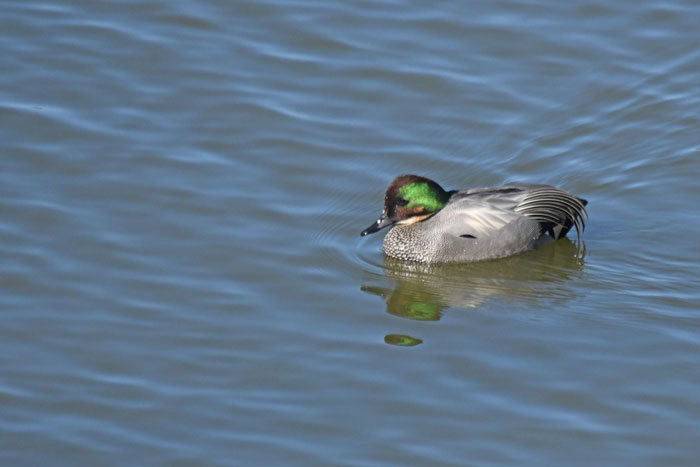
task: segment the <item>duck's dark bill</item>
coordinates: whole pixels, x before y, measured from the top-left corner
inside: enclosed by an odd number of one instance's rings
[[[393,224],[393,222],[386,215],[382,215],[377,221],[368,227],[368,228],[361,232],[361,236],[365,236],[376,232],[380,230]]]

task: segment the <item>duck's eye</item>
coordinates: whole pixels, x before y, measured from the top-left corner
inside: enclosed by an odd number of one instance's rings
[[[407,199],[401,198],[397,198],[396,201],[396,205],[400,206],[404,206],[407,205],[409,201]]]

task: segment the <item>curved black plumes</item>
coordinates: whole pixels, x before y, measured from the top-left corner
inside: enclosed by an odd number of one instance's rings
[[[585,228],[585,218],[587,214],[585,207],[588,202],[561,190],[543,186],[529,192],[522,202],[515,207],[515,211],[537,220],[550,227],[552,236],[557,239],[566,235],[573,225],[579,239]],[[557,231],[556,226],[562,226]]]

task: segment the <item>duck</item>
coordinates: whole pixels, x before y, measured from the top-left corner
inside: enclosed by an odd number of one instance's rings
[[[501,258],[525,252],[565,237],[573,226],[579,241],[585,227],[587,201],[553,186],[538,184],[511,184],[503,186],[446,191],[432,179],[412,174],[397,176],[386,190],[382,215],[360,234],[364,237],[385,228],[390,227],[383,241],[382,250],[387,256],[401,260],[425,263],[445,263],[468,262]]]

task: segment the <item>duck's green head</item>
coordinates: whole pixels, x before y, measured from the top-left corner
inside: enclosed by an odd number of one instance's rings
[[[414,175],[402,175],[393,180],[386,192],[383,212],[378,220],[362,232],[361,236],[367,235],[394,224],[412,224],[426,219],[444,207],[450,197],[450,193],[445,191],[439,184],[427,178]]]

